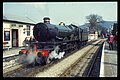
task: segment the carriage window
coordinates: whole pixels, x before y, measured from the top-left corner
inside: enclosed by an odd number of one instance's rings
[[[4,31],[4,41],[10,41],[10,31]]]

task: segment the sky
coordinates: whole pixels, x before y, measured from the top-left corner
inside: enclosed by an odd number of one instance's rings
[[[96,14],[103,17],[101,18],[106,21],[117,21],[118,11],[117,13],[118,7],[118,6],[117,2],[4,2],[3,5],[3,14],[13,14],[21,16],[26,16],[33,20],[33,21],[37,23],[39,22],[43,22],[43,18],[46,17],[50,17],[51,21],[51,23],[55,24],[59,24],[61,21],[65,23],[65,24],[69,24],[74,23],[72,24],[82,25],[88,22],[86,18],[86,16],[89,16],[91,14]]]

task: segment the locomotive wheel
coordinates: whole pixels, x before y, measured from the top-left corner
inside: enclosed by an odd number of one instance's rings
[[[40,52],[38,52],[37,55],[39,58],[42,57],[42,53]]]
[[[35,62],[36,62],[36,64],[42,65],[46,65],[47,63],[46,57],[42,56],[43,57],[38,58],[40,57],[37,58]]]
[[[38,60],[35,62],[42,65],[45,65],[47,62],[46,57],[43,56],[41,52],[38,52],[37,57],[38,55]]]
[[[41,65],[46,65],[47,63],[46,57],[42,56],[40,63],[41,61]]]

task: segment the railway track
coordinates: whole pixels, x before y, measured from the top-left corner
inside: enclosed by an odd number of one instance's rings
[[[8,62],[15,59],[19,57],[18,53],[17,55],[10,56],[6,57],[3,58],[3,62]]]
[[[56,64],[68,56],[77,51],[76,49],[75,51],[73,51],[65,56],[63,59],[54,61],[55,62],[51,62],[51,63],[44,66],[38,66],[32,67],[24,65],[25,66],[21,65],[15,66],[17,68],[12,67],[15,69],[9,70],[9,69],[5,72],[3,73],[3,77],[33,77],[38,73],[43,71],[51,66],[55,65]],[[90,41],[92,42],[88,42],[88,44],[82,47],[80,48],[82,48],[96,41]]]
[[[94,70],[94,68],[96,61],[97,63],[101,63],[99,62],[101,61],[97,62],[97,58],[98,59],[100,60],[102,58],[100,57],[102,52],[101,53],[102,49],[101,51],[102,46],[100,46],[96,52],[95,56],[94,54],[92,61],[91,59],[91,64],[88,70],[86,75],[82,75],[86,77],[90,77],[94,74],[96,74],[91,72],[95,71]],[[101,66],[97,64],[97,67]],[[99,76],[97,75],[94,77],[98,77]],[[97,74],[99,74],[99,72],[97,72]],[[103,41],[102,44],[103,46]]]
[[[8,72],[16,69],[24,65],[19,63],[18,62],[19,56],[18,56],[14,55],[16,56],[10,56],[6,58],[4,58],[5,60],[3,62],[3,74],[7,73]]]
[[[99,49],[101,49],[101,46],[98,45],[102,45],[103,41],[100,41],[99,43],[92,47],[83,55],[76,61],[75,62],[74,64],[73,64],[68,68],[61,74],[58,76],[63,77],[89,77],[91,75],[91,71],[92,71],[94,65],[97,58]]]

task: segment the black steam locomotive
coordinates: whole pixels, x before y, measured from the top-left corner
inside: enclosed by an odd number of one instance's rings
[[[65,25],[64,22],[62,26],[62,23],[58,25],[51,24],[50,22],[50,18],[44,18],[44,23],[39,23],[34,26],[33,31],[34,38],[35,38],[37,42],[32,43],[34,44],[33,50],[32,48],[32,53],[31,53],[30,49],[26,50],[28,49],[22,49],[19,53],[23,55],[24,53],[26,56],[30,54],[33,54],[34,52],[35,56],[33,60],[32,59],[32,64],[37,64],[35,63],[44,64],[48,63],[54,59],[60,59],[67,53],[72,50],[74,50],[78,48],[78,49],[84,44],[88,41],[88,32],[86,28],[81,29],[81,28],[77,26],[72,24],[68,25]],[[26,59],[25,57],[24,59]]]
[[[41,42],[45,41],[43,42],[49,41],[53,41],[51,40],[57,41],[62,40],[66,38],[67,38],[69,41],[72,34],[75,36],[77,36],[78,32],[77,26],[71,25],[55,25],[51,24],[48,22],[46,23],[39,23],[35,25],[33,30],[33,34],[36,40],[40,41],[39,42],[43,41]]]

